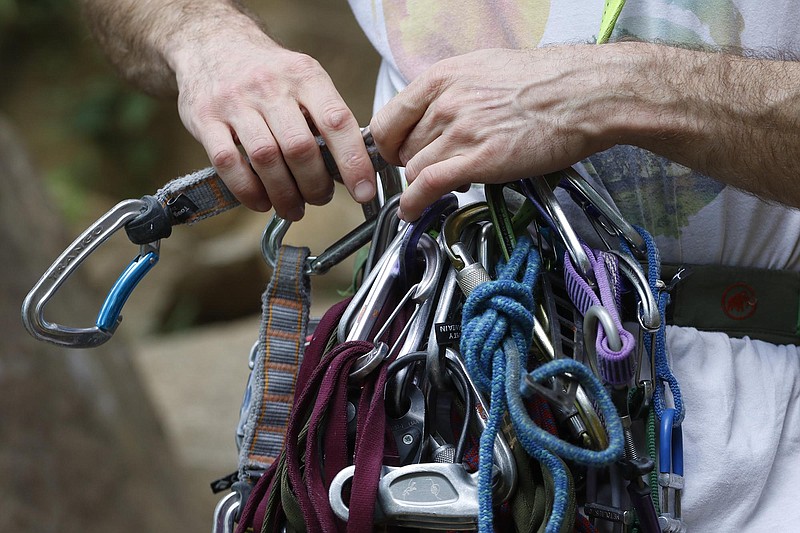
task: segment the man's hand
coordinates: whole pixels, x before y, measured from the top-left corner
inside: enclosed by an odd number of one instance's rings
[[[589,46],[534,50],[482,50],[442,61],[430,68],[387,104],[372,120],[371,130],[383,157],[391,163],[405,166],[409,186],[401,200],[401,210],[406,219],[415,220],[427,206],[441,195],[470,183],[500,183],[560,169],[612,144],[597,137],[598,124],[587,121],[591,109],[602,105],[603,99],[610,97],[597,89],[585,67]]]
[[[363,142],[358,123],[336,90],[330,78],[317,61],[306,55],[287,50],[275,44],[265,34],[255,31],[238,32],[184,42],[172,57],[179,90],[178,105],[180,115],[189,132],[204,146],[212,163],[225,183],[242,203],[253,209],[264,211],[273,206],[279,215],[293,221],[303,218],[305,203],[319,205],[327,203],[333,195],[333,181],[327,172],[314,136],[320,133],[326,141],[336,161],[346,187],[357,201],[364,202],[372,198],[375,192],[374,171]],[[241,146],[248,160],[236,148]]]
[[[500,183],[559,170],[618,143],[642,147],[734,186],[789,205],[800,206],[800,187],[795,183],[800,167],[800,62],[758,59],[729,54],[695,51],[644,43],[618,43],[607,45],[561,46],[527,50],[484,50],[441,61],[414,80],[373,118],[370,130],[385,160],[405,167],[409,186],[399,203],[403,218],[413,220],[441,195],[470,183]]]
[[[325,139],[350,194],[359,202],[369,201],[375,194],[375,174],[357,123],[323,68],[312,57],[282,48],[263,32],[258,21],[235,2],[227,0],[81,0],[92,30],[109,57],[127,79],[152,93],[164,94],[177,89],[179,114],[188,131],[202,144],[222,180],[245,206],[264,212],[273,206],[280,216],[295,221],[303,217],[305,204],[325,204],[333,195],[333,181],[328,174],[314,136],[319,134]]]

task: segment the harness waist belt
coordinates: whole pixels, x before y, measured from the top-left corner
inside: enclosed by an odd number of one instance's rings
[[[791,344],[800,345],[800,272],[788,270],[774,270],[714,265],[662,265],[662,275],[667,285],[681,269],[680,277],[670,291],[671,300],[667,310],[667,324],[694,327],[700,330],[725,332],[730,336],[740,338],[744,336],[777,344]]]

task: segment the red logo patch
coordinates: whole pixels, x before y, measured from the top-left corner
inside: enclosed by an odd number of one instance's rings
[[[733,320],[743,320],[748,318],[753,315],[756,310],[757,304],[757,297],[754,289],[743,282],[739,282],[731,285],[725,290],[722,296],[721,306],[724,313],[727,317]]]

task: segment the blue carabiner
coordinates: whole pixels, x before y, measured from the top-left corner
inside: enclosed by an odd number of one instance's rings
[[[675,412],[674,408],[668,408],[663,410],[660,428],[659,453],[659,470],[660,474],[684,476],[683,455],[683,447],[682,430],[680,425],[673,426]]]
[[[120,276],[109,292],[98,314],[96,325],[100,330],[113,333],[121,321],[120,313],[129,296],[141,280],[158,261],[159,257],[157,250],[151,249],[145,253],[142,253],[134,259]]]
[[[662,489],[661,506],[661,514],[659,518],[659,524],[663,533],[682,533],[686,530],[681,518],[681,492],[684,486],[683,442],[681,424],[673,426],[676,413],[675,408],[665,408],[662,413],[660,424],[659,443],[659,468],[658,483]]]

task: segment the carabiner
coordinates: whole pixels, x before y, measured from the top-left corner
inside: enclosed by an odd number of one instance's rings
[[[462,234],[468,226],[481,222],[490,222],[489,208],[486,202],[477,202],[462,207],[451,213],[445,220],[442,227],[445,244],[445,251],[456,272],[456,280],[463,293],[467,296],[480,284],[492,279],[482,264],[474,259],[462,238]]]
[[[216,506],[214,512],[214,520],[212,529],[212,533],[233,533],[236,523],[236,517],[242,504],[240,499],[241,495],[237,492],[230,492],[219,501]]]
[[[577,270],[590,286],[594,286],[595,282],[593,268],[580,240],[568,220],[566,214],[549,185],[541,178],[529,178],[518,181],[521,190],[529,200],[539,207],[547,222],[558,235],[563,243]]]
[[[573,168],[569,167],[559,172],[562,177],[560,184],[581,207],[591,222],[597,221],[610,235],[614,235],[625,240],[635,255],[640,259],[646,257],[646,246],[643,238],[621,215],[616,208],[606,201],[592,185]]]
[[[619,270],[626,278],[637,294],[639,311],[637,316],[639,324],[645,332],[652,333],[656,332],[660,329],[662,319],[655,296],[652,291],[640,264],[630,256],[615,250],[609,250],[609,253],[617,257]]]
[[[78,237],[55,261],[26,296],[22,308],[22,320],[29,333],[37,339],[72,348],[82,348],[99,346],[111,338],[121,320],[120,313],[123,305],[137,284],[158,260],[158,242],[142,245],[140,254],[121,275],[110,292],[97,318],[95,326],[87,328],[74,328],[48,322],[43,316],[45,306],[65,281],[91,253],[113,234],[139,215],[142,209],[148,206],[141,199],[130,199],[117,204]]]
[[[684,487],[683,439],[681,425],[674,425],[675,409],[671,408],[665,408],[660,423],[659,446],[659,471],[658,480],[662,493],[660,501],[662,513],[658,518],[662,531],[668,533],[682,533],[686,530],[681,515],[681,493]]]
[[[304,266],[304,274],[309,275],[321,275],[326,273],[334,266],[342,261],[370,241],[379,220],[375,217],[362,223],[349,233],[330,246],[318,256],[308,256]],[[261,248],[263,257],[269,266],[274,268],[277,263],[278,251],[282,244],[283,239],[291,225],[290,221],[286,220],[275,214],[267,224],[262,234]]]

